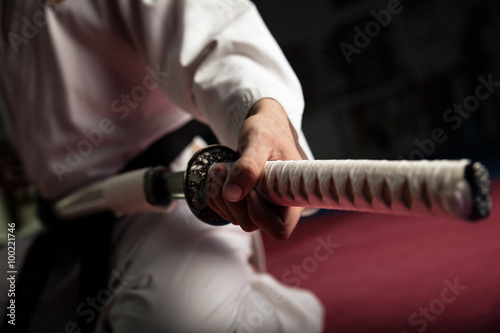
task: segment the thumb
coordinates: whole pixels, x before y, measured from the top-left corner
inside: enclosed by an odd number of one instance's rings
[[[264,151],[261,144],[255,143],[253,144],[249,144],[243,151],[240,157],[229,170],[228,175],[223,190],[223,195],[226,200],[232,202],[237,202],[241,200],[249,194],[255,186],[260,177],[266,163],[272,153]]]

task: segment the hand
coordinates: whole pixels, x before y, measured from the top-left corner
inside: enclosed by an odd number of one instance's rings
[[[223,218],[249,232],[259,229],[264,231],[277,240],[284,240],[288,238],[294,229],[302,213],[303,208],[297,207],[284,207],[272,206],[265,202],[262,197],[253,190],[263,171],[265,163],[269,160],[299,160],[306,157],[298,144],[296,134],[285,112],[279,103],[272,99],[262,99],[253,106],[247,118],[241,127],[238,138],[238,152],[242,155],[228,171],[225,165],[217,164],[212,169],[212,175],[206,180],[210,183],[218,183],[223,190],[212,194],[208,200],[209,206]]]

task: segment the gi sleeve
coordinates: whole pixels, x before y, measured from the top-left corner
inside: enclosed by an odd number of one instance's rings
[[[275,99],[283,106],[304,147],[305,140],[300,130],[304,103],[300,84],[284,55],[264,23],[252,2],[241,0],[117,0],[124,23],[132,41],[148,66],[156,71],[168,73],[168,77],[161,84],[163,91],[175,103],[198,119],[207,123],[214,131],[221,143],[236,148],[239,129],[252,105],[259,100],[266,97]]]

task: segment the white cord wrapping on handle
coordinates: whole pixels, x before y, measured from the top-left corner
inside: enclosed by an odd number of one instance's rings
[[[472,210],[472,198],[470,186],[464,178],[464,169],[471,161],[465,159],[456,161],[441,160],[435,161],[337,160],[295,161],[273,161],[266,164],[263,177],[257,187],[262,195],[271,203],[283,206],[295,206],[373,212],[419,215],[430,215],[436,217],[466,218]]]

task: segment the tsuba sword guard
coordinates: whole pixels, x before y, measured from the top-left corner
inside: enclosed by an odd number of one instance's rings
[[[210,145],[196,152],[188,163],[185,173],[185,181],[184,186],[185,198],[193,214],[202,221],[209,224],[218,226],[230,223],[223,219],[214,211],[210,208],[207,202],[207,192],[206,183],[210,167],[215,164],[220,163],[228,163],[235,162],[239,157],[238,153],[227,147],[220,145]]]

